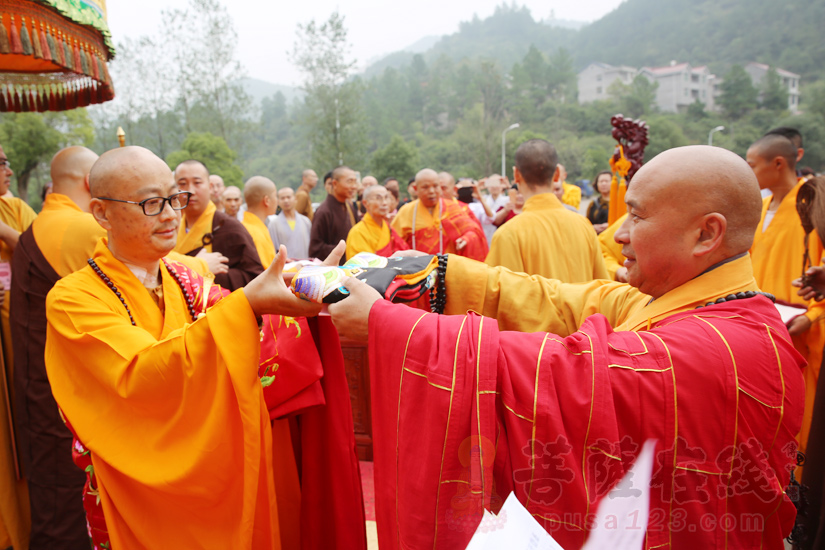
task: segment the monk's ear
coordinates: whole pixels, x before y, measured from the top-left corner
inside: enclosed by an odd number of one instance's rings
[[[515,183],[519,184],[524,182],[522,175],[520,171],[517,167],[513,167],[513,178]]]
[[[111,229],[111,224],[108,219],[106,205],[105,201],[93,197],[90,202],[90,212],[98,223],[102,227],[108,231]]]
[[[699,236],[694,247],[694,256],[703,256],[711,253],[719,249],[724,243],[727,227],[727,222],[725,217],[719,213],[714,212],[705,215],[701,219],[699,227]]]
[[[86,174],[85,178],[84,179],[84,188],[87,193],[91,196],[90,187],[90,174]]]
[[[559,180],[561,172],[560,166],[558,165],[557,165],[551,181],[554,182]]]

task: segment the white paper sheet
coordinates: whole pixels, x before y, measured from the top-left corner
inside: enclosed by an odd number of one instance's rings
[[[806,307],[798,307],[776,303],[775,306],[784,324],[786,324],[793,319],[798,316],[806,313]]]

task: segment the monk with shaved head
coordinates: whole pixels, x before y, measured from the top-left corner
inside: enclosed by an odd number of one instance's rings
[[[366,188],[363,194],[363,201],[366,211],[361,221],[352,228],[347,237],[347,250],[346,255],[348,259],[362,252],[366,252],[388,257],[398,250],[408,250],[408,246],[389,225],[388,221],[391,199],[390,191],[377,183]]]
[[[86,267],[60,280],[48,295],[46,307],[48,322],[45,361],[52,392],[74,436],[74,459],[88,478],[83,498],[93,544],[101,548],[279,548],[279,526],[273,485],[270,422],[259,375],[259,359],[270,362],[273,357],[263,357],[258,318],[274,327],[282,323],[268,319],[269,313],[296,316],[315,315],[320,307],[295,298],[280,276],[285,260],[284,248],[270,267],[247,285],[231,294],[166,255],[175,248],[182,211],[190,202],[190,193],[179,190],[168,165],[149,151],[135,146],[105,152],[90,170],[91,212],[107,233],[108,240],[100,240]]]
[[[268,266],[274,259],[276,253],[274,244],[271,238],[266,220],[277,212],[278,202],[276,185],[269,179],[262,176],[254,176],[245,183],[243,193],[247,208],[243,215],[243,225],[251,235],[264,268]]]
[[[423,169],[417,173],[412,187],[418,198],[400,208],[392,223],[392,227],[410,248],[428,253],[444,254],[452,253],[483,261],[488,251],[488,246],[486,237],[478,221],[468,209],[462,207],[451,197],[442,196],[441,180],[438,173],[431,169]]]
[[[244,286],[262,271],[261,262],[251,237],[248,232],[236,217],[237,210],[231,211],[235,206],[240,207],[241,195],[239,188],[230,185],[224,192],[224,202],[225,212],[219,212],[211,199],[211,186],[209,182],[209,172],[206,166],[198,160],[190,159],[179,164],[174,170],[174,181],[179,189],[190,193],[189,200],[178,228],[177,241],[175,251],[189,256],[202,257],[209,262],[210,269],[215,275],[215,282],[230,290],[235,290]],[[219,263],[206,254],[221,253]],[[231,201],[226,193],[236,193],[237,200]]]
[[[729,151],[702,145],[667,150],[639,169],[626,196],[628,218],[614,235],[627,259],[629,284],[604,281],[574,284],[487,266],[452,254],[440,263],[434,306],[448,315],[428,314],[388,302],[358,279],[344,281],[351,295],[328,309],[343,336],[369,340],[378,535],[381,548],[429,547],[465,548],[485,509],[496,509],[511,492],[563,548],[581,548],[593,528],[592,513],[609,489],[619,483],[647,440],[656,442],[645,548],[784,548],[783,539],[794,525],[795,508],[786,491],[795,457],[795,436],[802,420],[803,364],[769,295],[759,290],[748,251],[759,222],[760,192],[748,163]],[[630,508],[599,529],[615,529],[617,539],[638,530],[631,519],[642,511]],[[416,514],[397,514],[396,510],[416,510]],[[642,489],[632,482],[623,489]]]
[[[762,289],[772,293],[780,300],[796,307],[795,316],[788,321],[788,327],[796,348],[808,361],[804,371],[806,386],[805,413],[799,438],[800,450],[806,449],[825,337],[825,303],[805,299],[797,294],[797,289],[791,284],[810,266],[821,265],[825,249],[816,231],[811,233],[806,244],[804,230],[796,210],[797,196],[805,180],[796,176],[796,163],[799,152],[797,145],[782,135],[769,133],[752,144],[747,153],[747,159],[761,187],[770,191],[771,195],[763,200],[760,219],[755,232],[751,253],[756,280]],[[802,265],[803,257],[806,265]]]

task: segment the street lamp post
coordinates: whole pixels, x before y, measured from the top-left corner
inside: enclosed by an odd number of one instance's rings
[[[507,177],[506,170],[505,157],[505,153],[506,133],[520,126],[520,123],[515,123],[506,128],[502,133],[502,141],[501,164],[501,177]]]
[[[725,130],[725,126],[720,125],[710,130],[708,137],[708,145],[711,146],[713,145],[713,134],[716,132]]]

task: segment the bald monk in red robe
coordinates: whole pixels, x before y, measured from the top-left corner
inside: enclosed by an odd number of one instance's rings
[[[391,225],[399,236],[406,241],[410,248],[428,253],[453,253],[470,258],[483,261],[489,250],[485,234],[475,217],[452,200],[441,196],[438,174],[434,170],[424,169],[417,173],[413,187],[419,198],[401,207]]]
[[[381,550],[400,548],[461,548],[466,545],[486,508],[496,511],[511,491],[566,550],[582,547],[599,500],[620,480],[648,438],[657,443],[645,548],[781,548],[793,522],[796,508],[785,493],[802,415],[802,361],[769,297],[758,292],[748,252],[759,217],[760,193],[749,166],[732,152],[697,145],[664,152],[639,170],[625,198],[630,215],[615,235],[627,260],[629,284],[606,281],[570,284],[489,267],[450,255],[445,273],[447,317],[388,304],[358,280],[346,280],[351,296],[329,308],[334,322],[344,337],[369,339],[374,426],[377,517]]]

